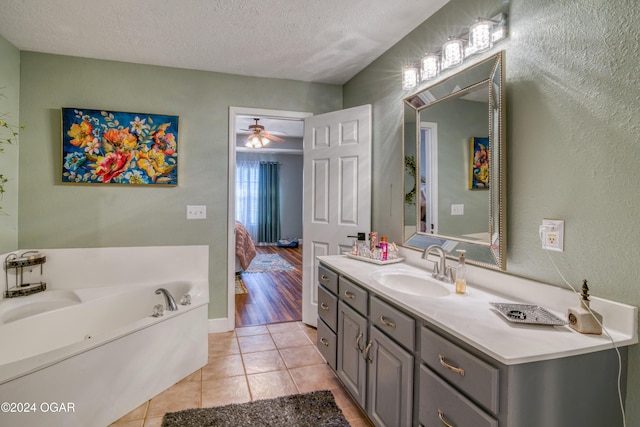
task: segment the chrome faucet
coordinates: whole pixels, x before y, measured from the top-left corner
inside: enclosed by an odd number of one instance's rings
[[[453,283],[451,271],[446,265],[446,254],[444,250],[441,246],[437,245],[431,245],[424,250],[422,257],[422,259],[428,260],[428,257],[432,251],[435,251],[439,257],[439,259],[434,265],[432,276],[437,279],[442,280],[446,282]]]
[[[163,288],[159,288],[154,292],[157,294],[163,294],[165,298],[167,310],[170,311],[177,311],[178,307],[173,297],[169,291],[167,289]]]

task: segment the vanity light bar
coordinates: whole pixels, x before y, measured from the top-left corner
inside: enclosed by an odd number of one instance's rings
[[[420,82],[435,79],[442,70],[455,67],[463,63],[464,59],[476,54],[487,51],[494,45],[507,37],[507,13],[501,13],[490,19],[478,18],[469,28],[468,33],[460,37],[449,37],[442,47],[441,51],[428,53],[421,59],[419,71],[415,65],[405,65],[402,70],[402,90],[409,90],[415,88]]]

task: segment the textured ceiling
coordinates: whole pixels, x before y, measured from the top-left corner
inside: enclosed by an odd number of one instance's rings
[[[1,0],[0,34],[18,48],[22,50],[245,75],[337,84],[346,82],[445,4],[448,0],[133,0]]]

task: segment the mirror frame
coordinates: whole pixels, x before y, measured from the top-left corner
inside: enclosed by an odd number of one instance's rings
[[[449,257],[457,249],[465,249],[467,263],[498,270],[506,270],[506,164],[504,62],[504,50],[493,55],[412,94],[402,100],[403,116],[402,132],[403,136],[403,188],[414,186],[413,190],[406,194],[403,203],[403,246],[418,250],[423,250],[434,243],[443,247]],[[484,84],[488,84],[488,129],[490,152],[490,164],[489,211],[488,226],[490,242],[478,242],[460,237],[426,233],[418,231],[419,217],[419,203],[417,203],[417,182],[411,183],[407,181],[407,174],[405,170],[407,145],[415,139],[416,169],[420,172],[420,126],[415,126],[415,135],[407,134],[413,130],[407,129],[406,123],[413,122],[420,123],[420,112],[434,104],[457,96]],[[411,197],[415,198],[416,231],[408,237],[406,234],[405,213],[407,202]],[[429,91],[430,98],[425,102],[425,97],[420,97],[419,107],[415,102],[418,96]],[[490,71],[481,78],[471,78],[484,68]],[[455,89],[447,90],[448,85],[455,84]],[[445,92],[434,97],[433,93],[443,92],[443,87]],[[407,114],[414,115],[407,118]]]

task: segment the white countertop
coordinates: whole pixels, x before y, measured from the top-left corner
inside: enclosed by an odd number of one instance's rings
[[[466,295],[455,294],[454,284],[445,284],[451,291],[449,295],[441,297],[424,297],[398,292],[379,284],[370,276],[381,269],[402,269],[429,277],[426,267],[421,268],[405,263],[380,266],[339,255],[317,257],[320,261],[334,270],[358,283],[368,290],[383,297],[403,309],[423,319],[504,364],[510,365],[559,358],[613,348],[612,339],[618,347],[637,344],[637,307],[592,297],[591,307],[603,315],[604,326],[611,335],[611,339],[604,333],[600,335],[581,334],[567,326],[556,326],[521,324],[508,321],[491,306],[489,302],[504,302],[538,304],[564,320],[567,316],[568,301],[575,301],[574,306],[578,306],[579,298],[570,291],[547,285],[535,284],[537,301],[514,298],[504,293],[502,289],[495,293],[484,287],[479,287],[468,281]],[[520,293],[530,298],[532,293],[525,290]],[[519,282],[518,286],[528,286]]]

